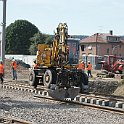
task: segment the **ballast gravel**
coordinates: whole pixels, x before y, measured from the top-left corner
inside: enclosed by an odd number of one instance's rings
[[[0,88],[0,116],[3,116],[11,118],[15,118],[20,119],[26,121],[30,121],[31,123],[32,124],[124,124],[124,114],[120,114],[112,112],[106,112],[102,110],[95,109],[82,106],[78,105],[69,104],[55,101],[43,99],[34,98],[32,93],[28,93],[28,92],[14,90],[8,89],[4,89]]]

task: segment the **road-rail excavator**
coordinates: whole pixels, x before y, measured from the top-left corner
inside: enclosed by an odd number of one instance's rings
[[[29,79],[29,83],[36,88],[38,84],[39,85],[42,85],[47,88],[47,90],[50,96],[57,99],[62,99],[69,98],[73,99],[80,93],[78,92],[83,92],[84,87],[87,87],[88,85],[88,78],[86,74],[81,70],[78,70],[75,65],[69,63],[69,49],[67,43],[69,39],[68,31],[68,27],[66,23],[59,23],[58,28],[57,26],[57,31],[55,34],[53,42],[51,46],[49,46],[46,44],[38,44],[38,48],[36,57],[35,66],[30,70]]]

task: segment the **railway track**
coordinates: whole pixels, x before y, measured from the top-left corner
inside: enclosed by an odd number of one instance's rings
[[[71,98],[67,98],[64,100],[58,100],[59,101],[70,103],[76,104],[83,105],[96,108],[103,109],[108,111],[112,111],[124,114],[124,101],[123,97],[119,97],[111,95],[105,95],[89,93],[87,94],[80,94],[74,98],[74,100],[69,99]],[[22,83],[10,82],[5,82],[2,86],[1,84],[1,88],[11,89],[23,91],[29,92],[33,93],[34,97],[41,98],[49,99],[53,100],[57,100],[57,99],[52,99],[54,98],[49,97],[48,93],[45,87],[40,87],[42,86],[37,87],[37,89],[35,89],[27,84]]]
[[[0,124],[32,124],[32,123],[27,121],[21,120],[14,118],[12,118],[0,117]]]

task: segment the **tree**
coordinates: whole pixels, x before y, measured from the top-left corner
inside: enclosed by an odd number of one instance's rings
[[[36,33],[39,31],[37,27],[31,23],[26,20],[16,20],[15,22],[10,24],[6,29],[6,43],[5,50],[6,48],[6,53],[13,54],[29,54],[29,48],[31,44],[30,38]]]
[[[45,37],[46,35],[45,43],[49,45],[51,45],[53,41],[54,37],[54,35],[50,35],[46,34]]]
[[[44,44],[45,43],[45,39],[46,39],[45,35],[43,35],[43,34],[39,32],[35,34],[34,35],[31,39],[30,37],[31,44],[29,50],[30,54],[36,54],[37,49],[37,45],[40,44]]]
[[[53,38],[53,36],[52,35],[44,34],[43,34],[39,32],[37,33],[31,38],[30,37],[31,44],[29,50],[31,55],[35,55],[37,50],[37,45],[40,44],[48,44],[48,45],[52,44]]]

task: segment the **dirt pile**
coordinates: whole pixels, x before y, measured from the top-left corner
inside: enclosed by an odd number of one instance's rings
[[[17,66],[17,77],[18,77],[18,79],[28,79],[28,75],[29,75],[29,68],[26,67],[25,65],[27,64],[25,64],[23,62],[22,63],[17,61],[17,65],[19,65]],[[5,66],[4,66],[5,70],[4,70],[4,78],[6,78],[6,79],[12,79],[12,70],[11,70],[11,63],[12,61],[8,59],[5,59]],[[22,64],[23,63],[23,64]],[[28,67],[29,67],[29,66]]]

